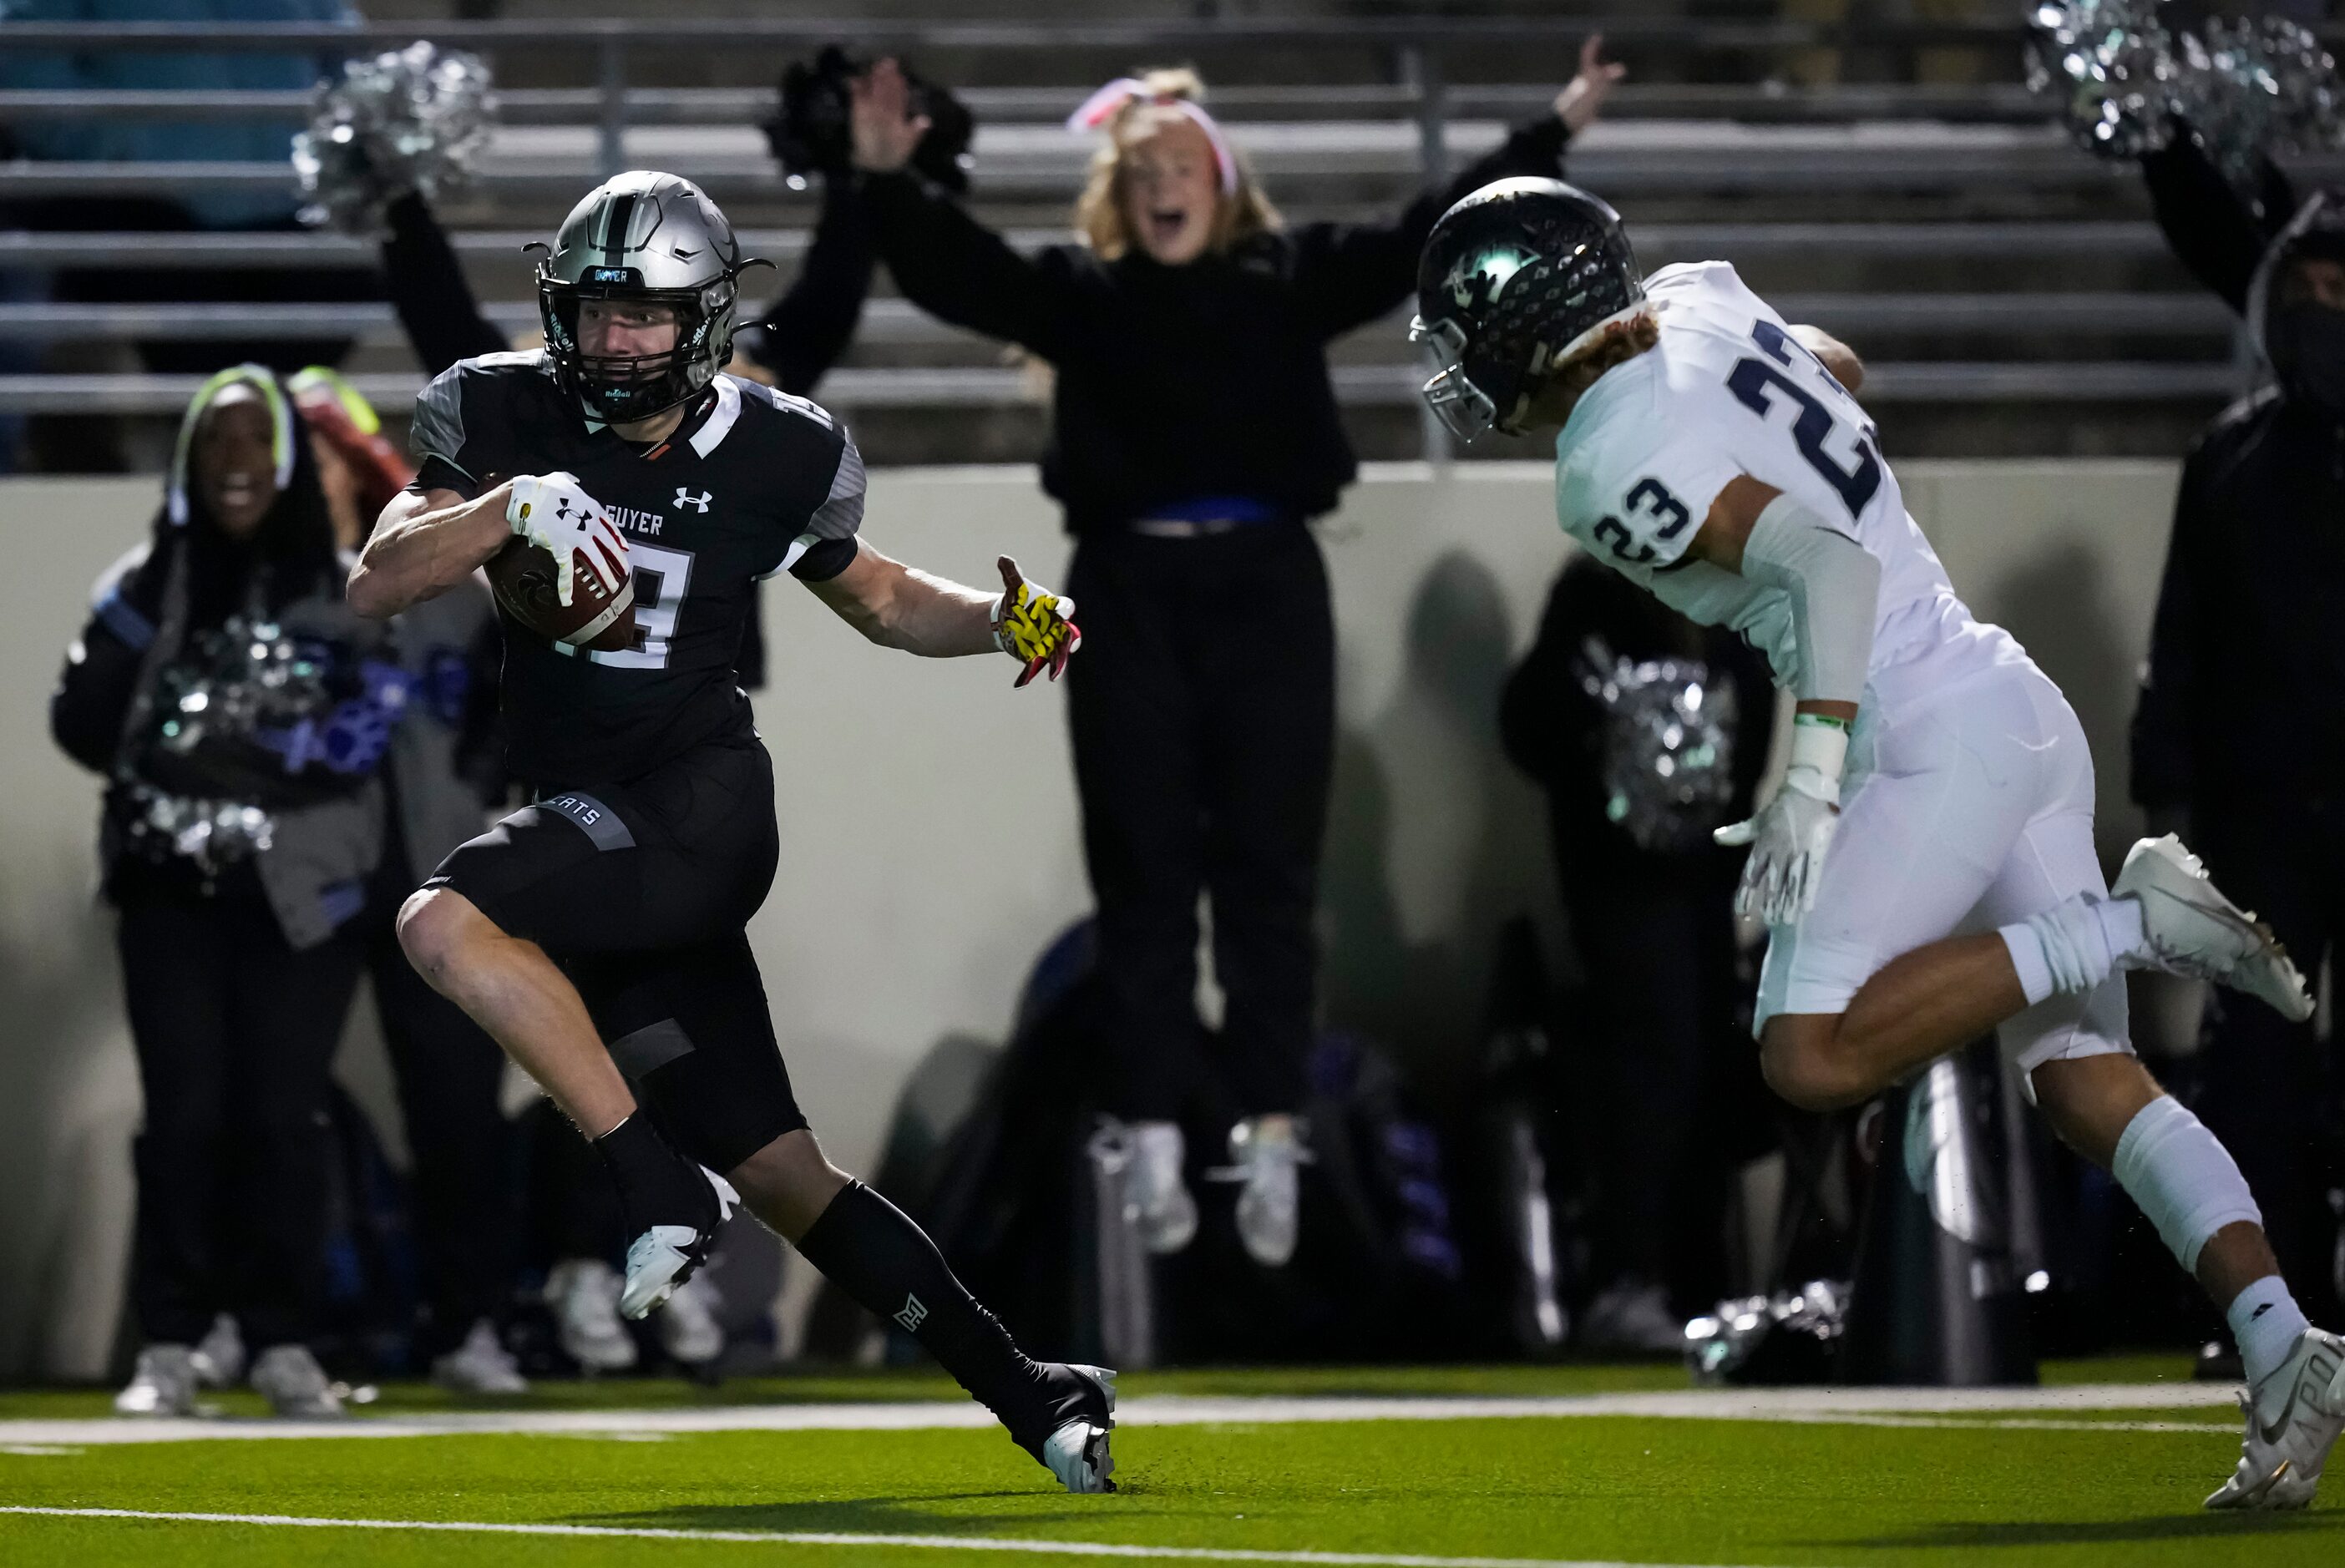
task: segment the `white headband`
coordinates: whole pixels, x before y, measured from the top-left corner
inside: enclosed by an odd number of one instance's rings
[[[1152,95],[1145,84],[1136,78],[1122,77],[1110,82],[1090,96],[1065,123],[1069,131],[1086,132],[1099,129],[1127,105],[1138,100],[1180,111],[1203,132],[1213,150],[1223,195],[1234,195],[1238,187],[1238,172],[1234,156],[1219,125],[1201,105],[1175,95]]]

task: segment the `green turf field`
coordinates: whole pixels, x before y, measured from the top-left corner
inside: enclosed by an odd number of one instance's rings
[[[657,1422],[726,1418],[726,1402],[926,1401],[946,1391],[935,1378],[883,1375],[762,1380],[712,1391],[668,1382],[549,1387],[528,1410],[621,1410],[602,1431],[113,1443],[71,1423],[105,1409],[96,1392],[0,1397],[0,1506],[383,1521],[382,1528],[0,1514],[0,1563],[726,1563],[787,1561],[841,1568],[1044,1560],[1041,1553],[956,1550],[949,1540],[1101,1544],[1142,1562],[1310,1561],[1294,1553],[1360,1553],[1373,1563],[1467,1558],[1698,1564],[2345,1564],[2345,1491],[2303,1516],[2208,1516],[2198,1506],[2235,1457],[2235,1430],[2163,1361],[2047,1367],[2047,1381],[2148,1384],[2123,1409],[1729,1420],[1579,1414],[1426,1421],[1299,1419],[1290,1402],[1258,1407],[1264,1418],[1170,1425],[1135,1417],[1117,1432],[1120,1494],[1070,1498],[995,1431],[960,1430],[658,1431]],[[1127,1378],[1126,1404],[1163,1396],[1624,1396],[1683,1385],[1670,1369],[1549,1368],[1202,1372]],[[447,1404],[427,1391],[390,1388],[368,1413],[429,1420]],[[450,1522],[570,1527],[568,1534],[428,1530]]]

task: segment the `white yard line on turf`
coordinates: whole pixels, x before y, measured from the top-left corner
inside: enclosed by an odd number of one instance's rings
[[[259,1514],[0,1505],[0,1513],[68,1518],[290,1527],[469,1533],[575,1538],[613,1538],[847,1547],[882,1547],[1086,1556],[1324,1565],[1327,1568],[1689,1568],[1681,1565],[1591,1561],[1386,1553],[1169,1547],[1033,1539],[870,1533],[741,1531],[540,1523],[381,1520]]]
[[[1340,1397],[1151,1396],[1122,1401],[1116,1418],[1126,1426],[1279,1424],[1515,1418],[1618,1417],[1859,1424],[1999,1426],[2011,1416],[2057,1417],[2089,1411],[2234,1406],[2237,1394],[2221,1384],[2176,1383],[1987,1389],[1741,1389],[1545,1397]],[[704,1406],[677,1409],[457,1411],[314,1422],[255,1419],[173,1420],[111,1418],[0,1421],[0,1444],[92,1444],[235,1440],[766,1431],[888,1431],[992,1427],[994,1418],[974,1402],[965,1401]],[[2126,1430],[2126,1423],[2071,1419],[2062,1428]],[[2145,1422],[2146,1429],[2203,1430],[2188,1422]],[[1933,1421],[1929,1417],[1966,1415],[2005,1418]]]

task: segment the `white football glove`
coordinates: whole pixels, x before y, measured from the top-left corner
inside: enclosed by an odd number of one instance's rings
[[[574,474],[559,471],[540,476],[524,476],[513,479],[506,516],[513,534],[548,551],[557,566],[557,600],[566,608],[574,600],[575,561],[582,554],[605,590],[604,597],[616,593],[629,578],[628,550],[624,538],[604,508],[583,491]]]
[[[1822,863],[1837,827],[1841,779],[1849,734],[1845,726],[1803,714],[1795,722],[1789,769],[1777,794],[1749,820],[1715,830],[1714,841],[1723,846],[1751,846],[1733,902],[1736,913],[1773,926],[1795,923],[1815,906]]]

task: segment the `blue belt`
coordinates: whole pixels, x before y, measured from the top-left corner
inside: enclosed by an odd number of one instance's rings
[[[1134,532],[1152,537],[1188,538],[1230,531],[1242,528],[1286,521],[1291,515],[1285,508],[1255,497],[1225,495],[1199,496],[1152,507],[1145,515],[1130,524]]]

